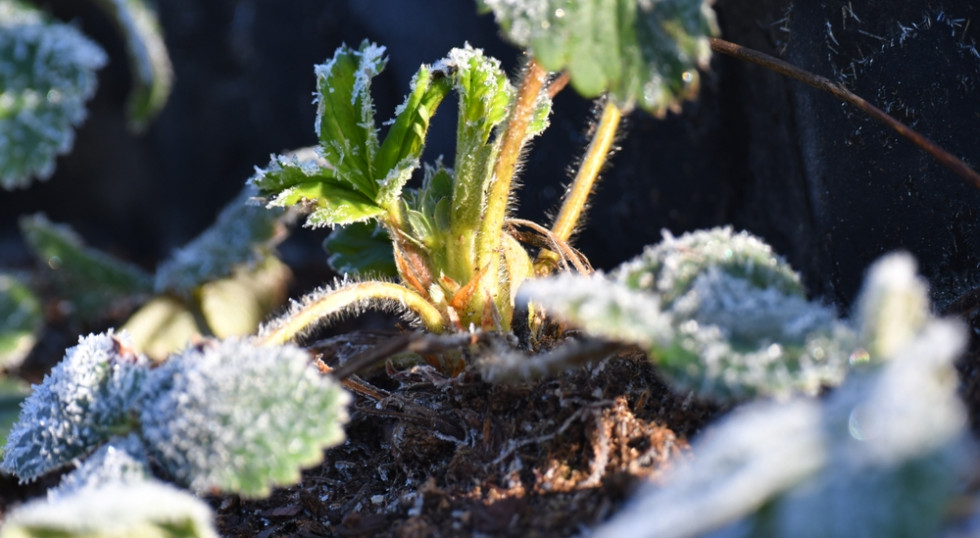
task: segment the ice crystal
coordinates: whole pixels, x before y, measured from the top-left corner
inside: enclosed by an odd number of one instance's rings
[[[124,538],[139,536],[180,536],[192,538],[217,538],[211,510],[206,503],[189,493],[157,481],[145,481],[135,483],[115,482],[107,483],[99,487],[75,491],[52,500],[40,499],[29,502],[6,514],[0,533],[2,537],[46,536]]]
[[[124,437],[111,439],[94,453],[79,464],[78,468],[64,476],[58,486],[48,491],[48,500],[53,501],[76,494],[85,490],[95,490],[111,484],[136,484],[147,480],[151,477],[148,459],[141,441],[135,433]]]
[[[661,244],[647,248],[640,257],[622,265],[608,277],[563,276],[527,283],[520,292],[522,301],[530,300],[575,323],[592,335],[641,345],[680,390],[694,390],[703,397],[720,400],[742,399],[761,394],[784,398],[796,393],[816,394],[822,387],[840,384],[847,370],[849,356],[855,344],[853,332],[829,308],[806,299],[798,276],[768,245],[745,233],[734,234],[728,227],[674,237],[667,234]]]
[[[266,496],[271,486],[292,483],[299,479],[300,468],[320,462],[324,448],[339,443],[344,437],[342,426],[347,420],[346,406],[350,395],[311,366],[309,354],[298,347],[258,347],[246,341],[227,340],[205,344],[174,357],[153,372],[144,389],[140,409],[142,435],[152,455],[177,480],[197,492],[227,491],[249,496]]]
[[[966,335],[961,324],[952,321],[927,318],[911,326],[902,318],[888,330],[903,332],[903,345],[884,361],[874,361],[850,375],[844,384],[822,400],[798,399],[783,403],[763,402],[742,408],[702,434],[692,446],[694,459],[664,476],[657,486],[647,485],[628,508],[598,532],[597,536],[707,536],[743,537],[796,536],[822,538],[841,536],[934,536],[946,512],[958,481],[967,471],[976,451],[966,432],[966,411],[956,392],[958,384],[954,362],[965,347]],[[876,309],[904,303],[909,297],[923,292],[923,286],[910,272],[909,258],[888,256],[871,268],[866,289],[876,290],[869,314],[878,320],[885,319]]]
[[[87,454],[121,430],[132,429],[130,415],[143,382],[148,373],[148,358],[129,352],[126,334],[116,335],[111,332],[81,337],[77,346],[67,350],[65,359],[51,371],[24,402],[17,422],[9,435],[3,461],[0,465],[4,471],[15,474],[23,481],[29,481]]]
[[[96,83],[95,71],[104,66],[108,58],[100,48],[71,26],[50,21],[39,11],[12,0],[0,0],[0,187],[8,189],[27,186],[33,176],[44,180],[54,172],[56,156],[67,152],[73,144],[75,127],[83,121],[86,114],[84,103],[94,94]]]

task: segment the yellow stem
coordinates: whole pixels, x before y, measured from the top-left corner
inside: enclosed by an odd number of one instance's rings
[[[571,186],[567,192],[561,208],[552,226],[552,233],[560,241],[567,242],[574,231],[587,205],[588,199],[615,140],[615,135],[621,120],[622,112],[611,100],[606,100],[599,122],[582,163]],[[550,250],[542,250],[534,265],[539,272],[550,272],[557,264],[560,255]]]
[[[419,294],[401,285],[389,282],[369,281],[345,286],[324,294],[297,312],[261,339],[260,343],[268,345],[281,345],[294,339],[301,333],[327,317],[348,309],[360,302],[381,301],[397,301],[418,315],[427,329],[432,332],[443,332],[446,327],[445,318],[437,308]]]

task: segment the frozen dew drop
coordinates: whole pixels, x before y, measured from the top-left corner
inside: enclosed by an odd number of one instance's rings
[[[63,263],[59,256],[51,256],[47,261],[47,265],[53,270],[57,270],[60,269]]]
[[[868,351],[864,349],[857,349],[851,353],[848,360],[851,365],[854,365],[866,363],[870,361],[870,355]]]

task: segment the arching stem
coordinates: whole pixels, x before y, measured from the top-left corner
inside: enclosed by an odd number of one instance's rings
[[[926,138],[916,131],[847,89],[840,84],[814,74],[767,54],[713,37],[710,42],[713,51],[756,64],[788,77],[802,82],[812,87],[829,93],[841,100],[858,108],[876,120],[884,124],[928,153],[945,167],[980,189],[980,175],[964,162]]]
[[[566,194],[560,210],[552,226],[552,233],[559,241],[568,242],[587,206],[588,198],[613,146],[616,132],[621,121],[622,111],[611,100],[607,100],[584,158],[573,181]],[[552,272],[560,260],[560,255],[550,250],[542,250],[535,262],[536,273],[545,274]]]
[[[433,305],[419,294],[401,285],[389,282],[369,281],[348,285],[325,293],[300,309],[269,332],[260,338],[260,344],[273,345],[281,345],[294,339],[299,335],[331,316],[350,309],[361,303],[396,301],[419,316],[426,329],[432,332],[444,332],[446,328],[446,321],[442,313]]]

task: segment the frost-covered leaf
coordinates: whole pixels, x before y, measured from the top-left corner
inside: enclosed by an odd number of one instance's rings
[[[645,484],[620,513],[596,531],[596,538],[607,538],[624,536],[676,538],[698,536],[756,511],[774,496],[799,483],[822,467],[826,458],[827,446],[821,426],[821,410],[819,404],[808,399],[775,404],[771,402],[754,403],[739,407],[719,423],[714,424],[697,439],[692,450],[694,459],[671,470],[660,484]]]
[[[51,371],[24,402],[19,418],[9,436],[1,468],[25,481],[29,481],[87,454],[116,434],[133,429],[130,414],[148,371],[148,359],[130,351],[126,337],[109,332],[80,338],[78,345],[67,350],[64,360]]]
[[[206,503],[189,493],[160,482],[150,480],[137,483],[109,483],[97,488],[86,489],[62,496],[54,500],[38,499],[18,507],[6,514],[0,532],[0,538],[55,537],[64,538],[179,538],[217,538],[218,534],[214,526],[212,511]]]
[[[384,209],[368,196],[358,191],[339,177],[334,169],[309,160],[299,160],[295,157],[283,156],[273,156],[268,166],[264,169],[258,169],[250,181],[265,195],[272,195],[267,207],[288,207],[299,205],[311,211],[306,221],[306,226],[314,227],[341,225],[366,221],[383,213]]]
[[[78,467],[64,476],[56,487],[49,490],[47,494],[49,500],[53,501],[76,494],[85,490],[93,491],[105,486],[113,484],[125,485],[141,483],[151,478],[150,464],[142,443],[134,432],[126,436],[111,439],[91,455],[78,463]]]
[[[370,92],[372,79],[383,70],[387,62],[384,47],[365,41],[356,50],[344,45],[337,49],[331,61],[315,66],[317,85],[315,102],[317,106],[315,129],[320,142],[321,155],[340,180],[348,184],[352,190],[372,201],[377,199],[378,186],[373,165],[379,146],[374,104]]]
[[[80,315],[99,315],[118,303],[151,293],[153,289],[152,277],[139,268],[84,245],[82,239],[68,226],[51,223],[42,213],[31,216],[22,217],[19,222],[23,236],[39,260],[51,269],[54,282]]]
[[[349,395],[330,378],[322,375],[313,367],[307,352],[297,347],[258,347],[246,341],[227,340],[207,343],[171,358],[161,367],[154,370],[143,391],[140,410],[141,435],[153,456],[174,478],[198,492],[226,491],[254,497],[267,495],[272,486],[294,483],[300,478],[300,469],[320,462],[325,448],[343,441]]]
[[[128,111],[130,128],[140,132],[161,111],[169,96],[173,81],[173,70],[156,12],[150,4],[143,0],[98,0],[97,4],[109,15],[124,38],[133,83],[128,100]]]
[[[476,229],[483,213],[485,193],[492,178],[492,171],[500,145],[490,139],[496,127],[506,120],[510,103],[515,92],[497,60],[485,56],[482,50],[468,47],[453,49],[441,65],[453,72],[454,85],[459,98],[456,155],[454,166],[453,197],[453,223],[460,229]]]
[[[315,67],[317,82],[317,117],[315,125],[320,144],[317,149],[321,162],[276,156],[265,170],[258,170],[252,181],[264,196],[270,197],[270,206],[289,206],[303,203],[314,208],[306,223],[309,227],[343,225],[368,220],[394,208],[405,184],[418,166],[430,118],[451,87],[443,74],[423,65],[413,79],[410,93],[397,109],[383,143],[379,144],[379,135],[370,90],[371,80],[386,66],[385,48],[366,41],[356,50],[343,45],[328,62]]]
[[[105,65],[108,57],[97,45],[87,39],[74,27],[51,21],[39,11],[16,0],[0,0],[0,187],[7,189],[27,186],[33,176],[44,180],[54,172],[56,156],[68,152],[73,145],[75,128],[84,120],[86,113],[84,104],[94,93],[96,85],[95,71]]]
[[[376,200],[384,207],[390,207],[398,201],[405,184],[420,165],[420,159],[430,121],[440,103],[450,90],[449,82],[444,73],[423,64],[411,80],[410,92],[403,103],[398,107],[392,124],[376,157],[373,168],[378,176],[379,190]]]
[[[158,267],[155,279],[155,288],[158,293],[171,292],[186,294],[203,283],[231,275],[240,266],[257,266],[273,253],[273,248],[286,236],[285,221],[291,217],[281,209],[268,209],[248,203],[257,193],[257,189],[249,185],[223,209],[213,224],[188,244],[174,251],[168,260]]]
[[[568,69],[575,90],[587,97],[594,97],[608,91],[621,108],[629,108],[635,104],[652,113],[660,115],[679,106],[679,102],[696,94],[699,80],[697,69],[706,67],[710,56],[709,37],[718,32],[710,0],[598,0],[587,2],[568,0],[478,0],[482,7],[492,11],[508,38],[517,45],[527,48],[546,69],[554,71]]]
[[[27,285],[13,275],[0,273],[0,367],[8,368],[19,364],[33,347],[44,323],[44,319],[40,301]]]
[[[887,256],[876,262],[869,270],[863,287],[856,302],[856,320],[862,342],[871,356],[878,358],[888,358],[900,351],[913,338],[929,319],[929,304],[927,284],[916,275],[916,262],[908,253],[895,253]]]
[[[955,322],[931,319],[910,331],[905,346],[887,361],[874,361],[851,374],[846,382],[825,398],[757,403],[739,409],[701,435],[692,446],[692,459],[643,489],[632,504],[596,535],[670,538],[683,536],[776,537],[894,536],[899,537],[935,536],[962,479],[976,458],[976,450],[966,430],[966,411],[957,393],[958,379],[954,363],[967,343],[963,327]],[[897,289],[896,296],[883,300],[900,299],[907,289]]]
[[[569,275],[529,282],[520,290],[524,300],[529,300],[578,325],[591,335],[640,345],[680,390],[694,390],[702,397],[724,401],[742,399],[760,395],[786,397],[794,393],[816,394],[822,387],[840,384],[848,368],[848,358],[856,344],[854,334],[829,308],[806,300],[797,274],[763,242],[745,233],[735,234],[728,227],[673,237],[668,235],[660,245],[648,247],[640,257],[622,265],[607,278]]]
[[[375,275],[393,277],[397,276],[392,250],[392,243],[389,235],[383,227],[375,223],[357,223],[335,228],[323,242],[324,249],[329,253],[328,262],[333,270],[341,274]]]

